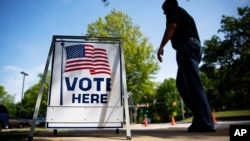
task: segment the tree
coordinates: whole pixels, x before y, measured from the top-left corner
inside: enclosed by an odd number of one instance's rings
[[[3,104],[7,109],[9,113],[9,115],[14,117],[15,115],[16,117],[16,108],[14,100],[14,97],[12,95],[8,94],[8,93],[3,86],[0,85],[0,104]]]
[[[30,87],[25,93],[23,101],[22,116],[23,117],[27,118],[31,118],[33,115],[37,99],[40,89],[40,87],[43,75],[41,74],[38,75],[38,76],[40,79],[38,83]],[[45,82],[43,94],[38,116],[44,116],[46,115],[47,107],[47,102],[49,87],[50,78],[50,74],[48,71],[46,78],[46,82]]]
[[[105,5],[105,6],[109,5],[109,1],[107,0],[101,0]]]
[[[109,0],[101,0],[105,5],[105,6],[109,5]],[[186,0],[188,1],[190,0]]]
[[[249,99],[250,71],[249,67],[250,65],[249,61],[250,57],[250,20],[250,7],[243,7],[238,9],[238,13],[239,17],[237,18],[231,16],[227,16],[223,15],[221,22],[221,28],[217,31],[225,35],[223,40],[219,37],[215,35],[210,40],[206,40],[203,47],[204,53],[203,61],[204,63],[201,68],[206,74],[209,78],[213,80],[213,89],[218,91],[220,101],[217,101],[217,103],[221,103],[220,107],[225,106],[231,109],[241,109],[246,107],[247,103],[249,103]],[[248,101],[245,100],[248,99]]]
[[[159,86],[156,91],[156,96],[157,102],[155,105],[155,112],[161,117],[161,121],[165,122],[170,120],[170,117],[175,116],[179,119],[182,115],[181,104],[181,100],[180,96],[176,87],[176,80],[172,78],[169,79],[165,79],[163,83],[159,85]]]
[[[154,88],[154,83],[152,80],[153,77],[159,69],[159,65],[157,61],[154,56],[154,51],[152,45],[148,43],[148,38],[144,37],[140,31],[139,26],[133,25],[132,19],[125,14],[119,11],[113,10],[104,19],[100,18],[95,22],[88,25],[87,35],[93,37],[115,37],[122,38],[123,42],[122,44],[124,49],[125,63],[127,79],[128,91],[133,93],[133,97],[135,102],[139,102],[145,95],[150,95],[154,93],[153,86]]]

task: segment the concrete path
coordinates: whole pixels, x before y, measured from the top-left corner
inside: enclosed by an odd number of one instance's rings
[[[191,123],[177,123],[173,127],[170,123],[160,124],[149,124],[147,128],[141,124],[135,124],[131,125],[131,140],[136,141],[194,141],[229,141],[229,127],[234,124],[239,125],[243,124],[244,125],[250,125],[250,121],[232,121],[222,122],[218,121],[216,125],[218,131],[214,133],[188,133],[187,128]],[[110,141],[129,140],[126,136],[126,127],[119,129],[119,134],[116,134],[115,129],[97,129],[99,130],[93,129],[70,129],[72,130],[64,129],[58,129],[57,135],[55,136],[52,131],[47,133],[42,133],[36,134],[33,138],[34,141]]]

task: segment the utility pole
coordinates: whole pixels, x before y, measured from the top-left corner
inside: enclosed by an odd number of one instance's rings
[[[22,87],[21,100],[20,112],[19,119],[21,117],[22,107],[22,103],[24,90],[25,76],[29,76],[27,75],[29,74],[22,71],[19,73],[23,74],[23,82]]]

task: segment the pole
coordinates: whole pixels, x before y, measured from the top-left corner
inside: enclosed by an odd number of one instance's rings
[[[29,74],[22,71],[19,73],[23,74],[23,78],[22,89],[21,97],[20,108],[20,112],[19,119],[21,117],[22,107],[22,103],[24,91],[25,77],[25,76],[29,76],[27,75]]]
[[[50,62],[51,56],[53,52],[55,44],[56,38],[54,35],[53,37],[50,49],[48,55],[45,66],[42,79],[41,84],[39,91],[39,92],[36,103],[35,110],[33,116],[33,118],[31,126],[29,133],[28,140],[29,141],[33,140],[34,131],[35,129],[35,125],[38,114],[40,107],[41,102],[44,88],[45,83],[48,70],[48,69]]]
[[[122,43],[120,42],[121,55],[122,75],[122,81],[123,91],[124,99],[123,97],[124,103],[125,116],[126,128],[126,138],[127,140],[131,140],[132,139],[131,134],[130,121],[129,112],[128,103],[128,99],[129,93],[127,91],[127,87],[126,72],[125,67],[124,54],[122,46],[121,48]]]
[[[180,98],[181,102],[182,117],[184,121],[185,118],[184,109],[184,106],[182,98]]]

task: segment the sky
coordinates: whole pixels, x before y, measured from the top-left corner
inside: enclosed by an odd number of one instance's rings
[[[140,26],[140,30],[143,34],[143,36],[149,38],[149,41],[154,47],[156,51],[159,47],[165,27],[166,20],[161,7],[164,0],[109,0],[109,5],[105,6],[100,0],[0,0],[0,85],[5,87],[7,92],[15,97],[15,103],[21,100],[23,80],[23,75],[19,72],[23,71],[29,74],[25,78],[24,91],[39,81],[38,74],[43,72],[53,35],[68,35],[81,36],[87,34],[87,25],[94,22],[99,18],[103,18],[107,15],[114,9],[121,11],[129,16],[132,20],[134,25]],[[209,40],[214,35],[224,36],[217,33],[220,26],[222,15],[237,17],[237,7],[250,6],[250,0],[178,0],[180,6],[187,10],[193,17],[196,22],[200,38],[203,44],[204,40]],[[161,82],[165,79],[170,78],[175,78],[177,69],[175,58],[175,52],[172,48],[170,42],[165,46],[163,61],[160,65],[160,70],[155,77],[155,82]]]

